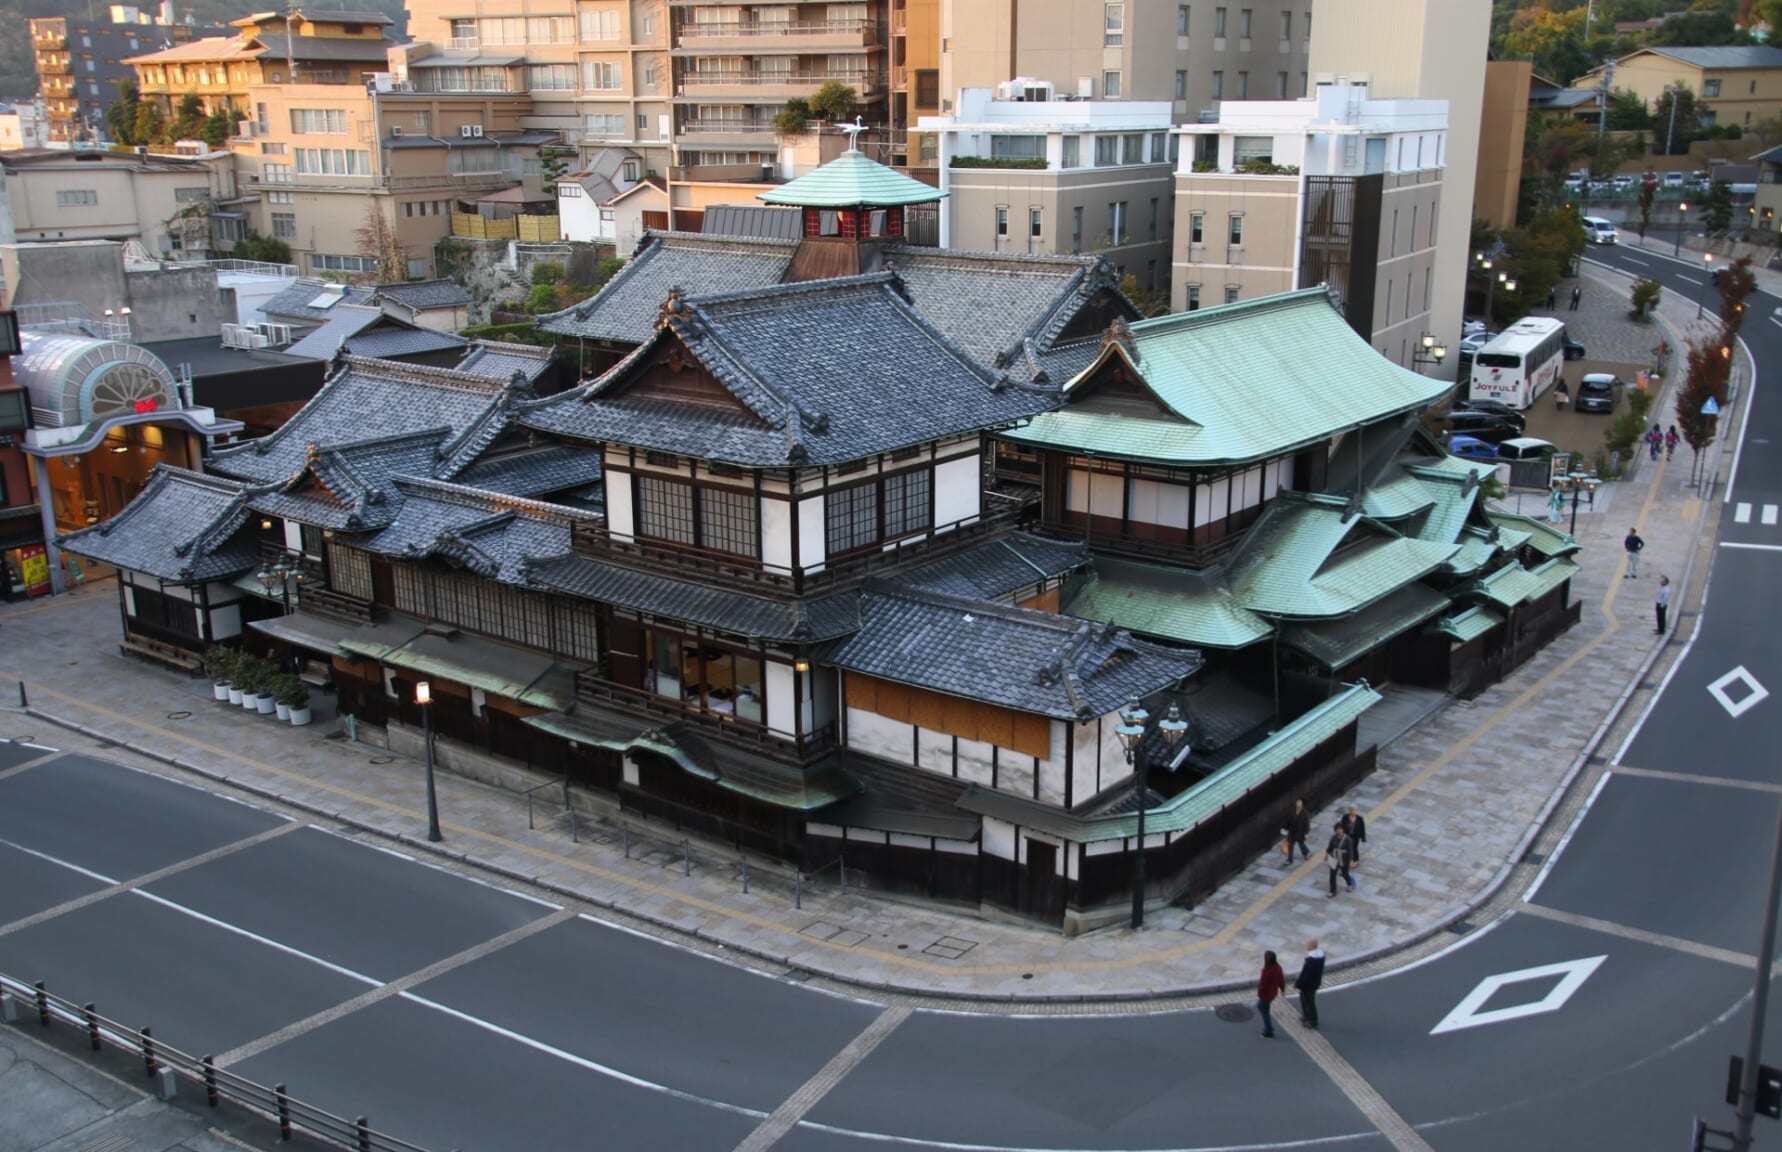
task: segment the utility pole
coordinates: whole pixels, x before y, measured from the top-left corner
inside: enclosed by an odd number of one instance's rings
[[[1674,138],[1675,123],[1679,93],[1678,86],[1668,86],[1665,90],[1670,96],[1670,104],[1665,156],[1671,155]]]

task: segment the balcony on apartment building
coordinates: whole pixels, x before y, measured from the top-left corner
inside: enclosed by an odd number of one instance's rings
[[[886,78],[878,72],[830,71],[803,71],[769,72],[752,70],[684,72],[677,81],[675,100],[682,102],[706,102],[725,99],[764,102],[777,102],[799,96],[807,97],[827,81],[835,80],[854,88],[858,98],[863,100],[884,95]]]
[[[673,54],[684,56],[724,51],[760,54],[798,52],[866,50],[880,45],[879,26],[875,20],[854,18],[787,21],[692,21],[681,26]]]
[[[770,119],[728,118],[701,117],[681,121],[677,133],[684,146],[691,148],[715,148],[732,145],[766,148],[774,147],[775,129]]]

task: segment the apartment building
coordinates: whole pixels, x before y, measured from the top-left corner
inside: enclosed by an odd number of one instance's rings
[[[158,16],[128,5],[111,5],[105,19],[66,17],[33,18],[28,21],[32,50],[47,120],[47,137],[51,147],[65,147],[78,142],[103,143],[109,139],[104,119],[105,109],[118,99],[120,82],[135,75],[125,58],[141,53],[227,32],[222,26],[174,22],[171,3],[166,3]]]
[[[1447,109],[1446,141],[1443,150],[1443,203],[1436,235],[1435,282],[1430,305],[1429,330],[1451,348],[1459,339],[1463,310],[1486,84],[1485,75],[1491,6],[1480,3],[1456,4],[1451,0],[1345,0],[1342,19],[1320,19],[1311,48],[1310,66],[1315,83],[1339,82],[1344,76],[1357,83],[1366,82],[1372,98],[1446,101]],[[1445,377],[1457,371],[1452,356],[1448,364],[1434,370]]]
[[[1420,348],[1418,338],[1427,330],[1435,285],[1435,252],[1443,205],[1447,112],[1441,101],[1375,100],[1360,86],[1322,85],[1305,101],[1225,103],[1218,122],[1179,127],[1180,159],[1175,178],[1176,242],[1172,280],[1172,310],[1180,312],[1323,284],[1338,298],[1350,327],[1393,362],[1410,368]]]
[[[1614,62],[1612,87],[1639,95],[1649,108],[1654,107],[1667,87],[1680,84],[1696,95],[1699,119],[1704,128],[1719,125],[1749,127],[1782,114],[1782,49],[1768,44],[1706,47],[1646,47]],[[1573,82],[1574,89],[1596,89],[1601,83],[1605,65],[1585,73]]]
[[[1283,0],[1269,5],[1111,2],[1107,0],[1043,0],[1017,5],[1015,0],[942,0],[939,88],[944,114],[960,89],[994,86],[1015,77],[1032,77],[1051,83],[1057,92],[1083,99],[1168,101],[1174,123],[1185,123],[1214,112],[1224,100],[1294,99],[1307,93],[1308,56],[1312,27],[1312,0]]]
[[[164,156],[95,150],[39,149],[0,153],[0,242],[102,240],[139,241],[148,252],[166,256],[206,256],[217,243],[210,205],[230,197],[234,187],[231,155],[214,152],[201,157]]]
[[[0,105],[0,151],[42,148],[48,145],[48,127],[44,102],[40,99],[11,105]]]
[[[932,179],[938,156],[938,142],[932,134],[923,134],[912,130],[920,116],[940,114],[941,0],[891,0],[890,15],[890,163],[923,179]]]
[[[1102,253],[1122,275],[1131,274],[1146,292],[1167,288],[1172,221],[1171,112],[1167,102],[1056,100],[1048,84],[1018,79],[1004,86],[1001,99],[989,89],[967,89],[958,94],[957,115],[919,118],[916,129],[938,141],[941,246],[971,250],[1041,254]]]

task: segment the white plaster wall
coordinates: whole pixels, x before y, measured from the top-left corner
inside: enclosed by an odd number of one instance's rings
[[[847,742],[849,747],[900,764],[911,764],[912,741],[910,725],[888,719],[876,713],[851,707],[847,711]]]
[[[942,776],[953,776],[953,737],[947,734],[930,730],[917,729],[917,768]],[[988,782],[988,772],[986,767],[984,782]]]
[[[841,826],[815,823],[807,823],[806,828],[807,833],[813,835],[836,838],[841,838],[845,835],[845,831]]]
[[[979,855],[980,849],[978,844],[968,841],[958,841],[949,839],[935,838],[934,847],[938,851],[961,855],[974,856]]]
[[[565,241],[587,243],[601,237],[600,226],[599,205],[578,186],[574,195],[566,195],[567,187],[560,187],[557,199],[562,236]]]
[[[206,638],[212,640],[222,640],[239,636],[242,631],[241,613],[239,604],[229,604],[213,609],[210,613],[210,627],[205,633]]]
[[[764,497],[760,498],[761,545],[762,564],[771,569],[790,571],[792,566],[791,541],[791,506],[788,501]]]
[[[1004,749],[998,756],[997,790],[1029,799],[1033,797],[1034,762],[1032,757]]]
[[[634,522],[632,490],[629,473],[615,473],[612,482],[605,485],[605,512],[609,533],[613,538],[628,542],[634,539]]]
[[[963,778],[974,780],[989,780],[992,770],[993,745],[988,742],[969,740],[961,738],[957,742],[957,757],[958,775]]]
[[[624,782],[635,787],[640,785],[640,774],[636,764],[629,756],[622,759],[622,773]]]
[[[301,551],[302,547],[301,524],[286,519],[282,524],[282,528],[285,546],[294,551]]]
[[[1016,831],[1014,825],[989,817],[983,817],[981,842],[983,853],[1012,861],[1017,859]]]
[[[826,548],[824,531],[825,521],[823,497],[819,495],[801,500],[799,504],[799,563],[802,568],[811,569],[822,567],[826,560]]]
[[[1055,719],[1049,722],[1049,756],[1039,763],[1040,786],[1039,801],[1061,807],[1064,801],[1065,751],[1069,737],[1066,722]]]
[[[888,834],[887,842],[892,846],[928,850],[931,846],[931,838],[924,836],[893,832]]]
[[[127,584],[124,587],[124,594],[127,614],[131,616],[137,616],[137,611],[134,599],[134,592],[133,588]]]
[[[765,666],[767,702],[767,721],[769,729],[787,735],[796,735],[795,684],[795,672],[790,664],[769,661]]]
[[[934,523],[938,527],[974,520],[981,515],[981,460],[978,454],[968,456],[938,464],[935,468],[935,504]]]
[[[845,829],[845,838],[850,841],[878,844],[882,845],[887,843],[887,833],[878,830],[849,827]]]

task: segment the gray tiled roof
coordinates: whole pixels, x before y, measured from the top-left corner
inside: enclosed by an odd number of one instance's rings
[[[695,301],[680,301],[651,341],[597,381],[524,408],[520,419],[526,426],[587,441],[619,443],[749,467],[846,462],[944,437],[1013,423],[1054,406],[1058,390],[1015,384],[980,367],[927,323],[900,296],[889,273],[784,286]],[[739,403],[735,408],[668,402],[628,391],[631,369],[644,364],[659,342],[678,339]]]
[[[450,333],[421,328],[407,328],[384,326],[361,332],[346,339],[345,345],[349,355],[386,358],[418,354],[465,346],[467,342],[464,338]]]
[[[369,287],[334,284],[317,278],[300,278],[263,303],[259,310],[270,318],[317,323],[324,322],[338,304],[364,304],[370,302],[372,291]],[[343,290],[338,303],[327,309],[311,307],[309,302],[326,292]]]
[[[481,576],[507,583],[524,583],[524,568],[531,560],[565,554],[570,547],[572,518],[568,510],[464,487],[404,477],[394,483],[402,499],[399,513],[385,528],[357,539],[356,545],[381,554],[410,559],[436,555],[460,563]]]
[[[374,298],[390,298],[415,309],[422,309],[466,306],[472,301],[468,291],[451,279],[437,279],[427,281],[380,285],[374,289]]]
[[[301,35],[289,37],[282,33],[253,32],[252,38],[267,49],[259,58],[264,62],[276,62],[288,57],[296,61],[355,62],[386,62],[388,49],[395,44],[385,39]]]
[[[394,484],[395,476],[429,477],[434,474],[448,429],[436,428],[409,434],[318,449],[310,453],[301,474],[276,490],[254,492],[250,501],[255,510],[319,527],[341,530],[367,530],[388,524],[400,507],[401,497]]]
[[[539,318],[538,328],[549,333],[637,345],[650,339],[662,304],[673,287],[693,296],[721,294],[778,284],[790,261],[794,245],[784,241],[651,233],[626,264],[595,296],[565,311]]]
[[[492,380],[449,370],[348,357],[341,368],[308,403],[278,429],[264,437],[213,452],[211,469],[221,474],[268,483],[288,481],[305,468],[311,443],[325,448],[445,428],[450,437],[442,450],[455,456],[467,449],[472,435],[485,442],[506,424],[508,391]]]
[[[584,489],[599,482],[602,477],[602,452],[599,448],[577,445],[555,445],[481,458],[451,479],[458,485],[522,497],[536,497],[564,491]]]
[[[1046,352],[1084,305],[1101,292],[1114,294],[1126,319],[1137,319],[1139,311],[1120,294],[1113,268],[1097,256],[1036,256],[951,251],[904,245],[883,245],[879,250],[882,260],[902,278],[907,295],[922,316],[986,367],[1018,352],[1024,340],[1034,340],[1040,353]],[[672,287],[693,298],[724,294],[780,283],[798,241],[652,232],[622,270],[597,295],[568,310],[540,319],[539,328],[555,334],[637,345],[650,338],[662,303]]]
[[[119,513],[104,523],[61,536],[64,549],[116,567],[146,574],[173,584],[195,584],[232,578],[258,566],[258,551],[252,539],[242,531],[250,515],[241,484],[159,464],[142,491]]]
[[[1051,613],[993,605],[971,599],[880,589],[866,599],[860,631],[829,649],[822,662],[851,671],[1027,712],[1067,720],[1083,720],[1110,714],[1129,702],[1173,685],[1195,673],[1203,663],[1198,652],[1143,642],[1110,625],[1068,619]]]
[[[803,214],[801,208],[746,204],[742,205],[712,205],[705,209],[702,221],[702,234],[712,236],[767,238],[794,241],[802,238]]]
[[[1653,46],[1645,50],[1656,54],[1669,57],[1703,69],[1759,69],[1782,68],[1782,48],[1769,45],[1737,45],[1731,46],[1688,47]]]
[[[384,319],[384,314],[375,307],[361,304],[341,303],[331,308],[319,326],[307,332],[286,349],[287,354],[317,360],[330,360],[348,348],[351,341],[363,332]]]
[[[454,367],[457,371],[483,376],[504,382],[510,380],[514,372],[521,372],[529,382],[536,381],[550,365],[551,351],[549,347],[480,340],[473,342],[465,357]]]
[[[897,582],[911,588],[960,597],[997,600],[1089,562],[1091,557],[1085,545],[1057,541],[1017,532],[1005,538],[980,544],[966,551],[915,569],[901,576]]]
[[[768,640],[814,642],[835,639],[852,631],[858,624],[858,596],[850,592],[804,602],[767,599],[643,572],[571,554],[531,564],[527,573],[533,585],[643,613],[649,613]]]

